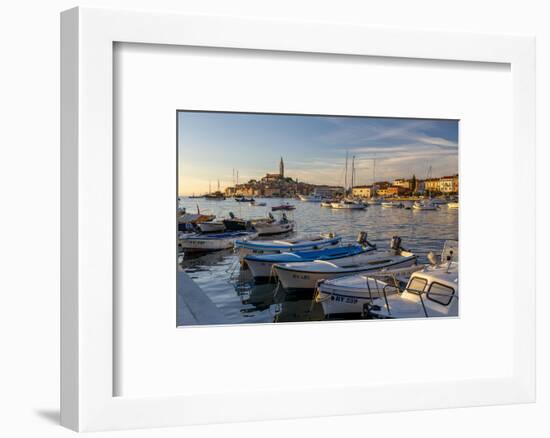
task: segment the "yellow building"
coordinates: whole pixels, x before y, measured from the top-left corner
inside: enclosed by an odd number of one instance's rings
[[[360,186],[356,186],[352,188],[352,195],[355,197],[366,198],[370,198],[374,196],[374,192],[372,186],[362,185]]]
[[[458,177],[457,175],[455,176],[445,176],[439,179],[439,191],[443,193],[457,193],[458,191]]]
[[[438,178],[429,178],[431,179],[426,179],[424,183],[424,190],[430,192],[439,192],[440,190],[440,182],[439,184],[440,179]]]
[[[385,197],[398,196],[404,195],[410,192],[409,190],[403,187],[399,186],[391,186],[386,188],[380,189],[377,190],[377,195],[381,197]]]

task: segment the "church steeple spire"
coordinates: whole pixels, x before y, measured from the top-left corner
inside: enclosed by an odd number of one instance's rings
[[[281,178],[284,178],[284,164],[282,156],[281,155],[280,164],[279,174]]]

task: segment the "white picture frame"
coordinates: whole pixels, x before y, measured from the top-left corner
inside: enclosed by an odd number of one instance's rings
[[[535,400],[535,108],[535,42],[533,37],[388,29],[309,22],[278,21],[78,8],[61,13],[61,323],[61,421],[64,426],[80,431],[180,425],[405,410],[531,402]],[[338,54],[400,58],[510,64],[512,77],[515,177],[523,183],[510,189],[510,197],[515,205],[515,228],[510,239],[515,266],[513,276],[515,314],[511,323],[514,329],[512,374],[507,377],[438,382],[386,385],[378,387],[314,388],[307,390],[259,391],[255,393],[228,393],[157,397],[115,397],[113,279],[113,50],[116,42]]]

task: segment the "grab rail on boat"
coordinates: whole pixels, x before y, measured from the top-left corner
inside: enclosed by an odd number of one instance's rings
[[[399,285],[399,280],[397,279],[397,275],[402,274],[411,274],[424,268],[424,265],[414,265],[409,267],[386,270],[382,269],[379,273],[374,273],[364,276],[369,294],[369,298],[371,303],[373,302],[372,290],[371,289],[369,279],[375,280],[376,290],[378,296],[382,295],[384,299],[389,316],[391,314],[391,310],[388,298],[388,288],[392,288],[398,292],[403,292],[406,288],[402,291]],[[376,278],[382,278],[386,279],[389,277],[393,282],[393,284],[385,284],[380,293],[380,285]],[[422,303],[426,317],[427,313],[423,302]]]

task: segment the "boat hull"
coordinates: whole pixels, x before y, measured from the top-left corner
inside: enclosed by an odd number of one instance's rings
[[[273,262],[254,260],[244,260],[247,266],[250,270],[253,277],[255,281],[262,282],[268,281],[275,280],[275,277],[272,271]]]
[[[366,208],[366,204],[354,204],[336,203],[332,203],[331,206],[333,209],[352,210],[362,210]]]
[[[351,275],[375,273],[379,272],[385,268],[399,268],[411,266],[416,264],[416,256],[404,257],[401,261],[397,261],[386,264],[382,264],[375,267],[366,265],[361,267],[350,269],[319,271],[312,271],[300,270],[300,267],[290,268],[276,264],[273,269],[276,274],[279,281],[284,288],[292,290],[298,289],[311,290],[316,288],[317,284],[323,280],[327,280]]]
[[[271,208],[272,211],[290,211],[295,210],[296,207],[290,205],[288,206],[276,206]]]
[[[242,259],[247,255],[277,254],[285,252],[289,252],[313,250],[320,249],[336,245],[340,243],[341,239],[340,237],[336,237],[317,241],[313,241],[306,243],[301,243],[294,245],[261,245],[260,242],[238,242],[237,247],[237,253]]]
[[[227,230],[234,231],[243,231],[247,229],[247,225],[246,221],[242,220],[225,219],[223,222]]]
[[[262,223],[254,225],[255,228],[261,237],[262,236],[274,235],[288,233],[294,230],[294,222],[290,222],[286,223]]]
[[[200,223],[197,225],[201,231],[201,232],[205,233],[216,232],[222,232],[226,229],[224,224],[223,223],[219,223],[203,222],[205,223]]]
[[[347,314],[357,314],[363,313],[365,309],[364,305],[374,299],[383,297],[383,289],[388,284],[372,278],[366,279],[358,277],[360,284],[345,286],[323,282],[319,284],[314,300],[322,305],[325,316]],[[386,296],[392,295],[398,292],[396,288],[386,288]],[[370,291],[365,283],[369,281]]]
[[[250,270],[252,275],[256,281],[274,281],[276,277],[273,271],[273,265],[277,263],[281,263],[281,261],[267,260],[271,256],[265,255],[267,256],[253,257],[245,257],[244,262]],[[353,254],[349,252],[345,254],[341,252],[337,254],[334,252],[343,247],[337,247],[339,248],[318,251],[300,252],[296,253],[296,256],[301,258],[293,261],[310,261],[318,259],[329,260],[339,260],[357,255],[361,253],[365,253],[376,250],[374,247],[364,247],[358,250],[352,248]]]
[[[352,294],[354,295],[348,295],[344,293],[332,293],[330,294],[319,292],[315,299],[322,306],[325,316],[330,316],[348,314],[360,314],[364,312],[364,306],[371,301],[370,296]]]
[[[178,247],[180,251],[190,252],[207,252],[224,250],[233,248],[237,240],[250,240],[255,238],[259,235],[256,233],[236,233],[237,235],[222,237],[213,237],[197,235],[181,238],[178,242]]]

